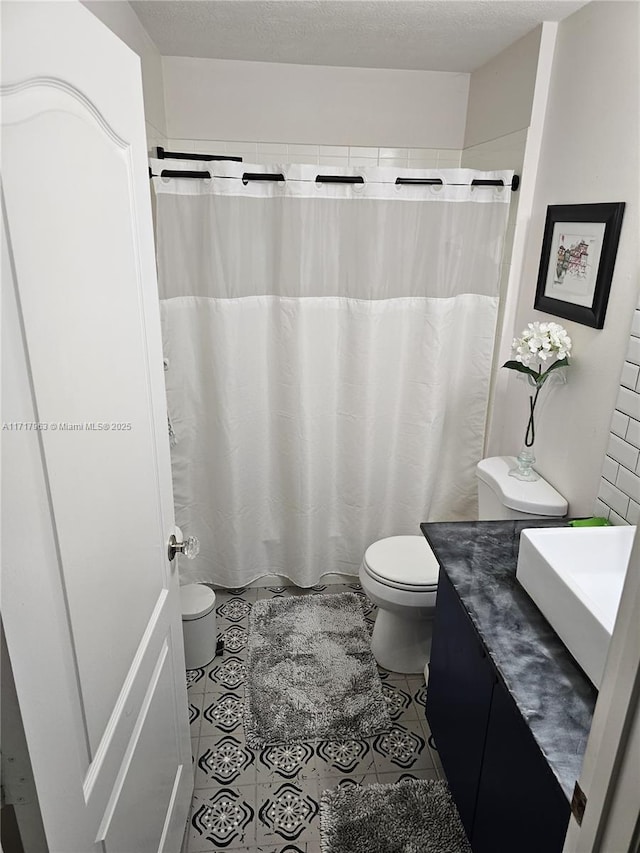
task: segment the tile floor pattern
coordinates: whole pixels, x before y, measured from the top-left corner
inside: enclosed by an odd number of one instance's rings
[[[357,583],[341,586],[318,586],[306,591],[293,587],[234,589],[216,592],[217,632],[224,640],[226,651],[206,668],[187,672],[188,695],[196,785],[182,853],[320,853],[319,803],[322,790],[338,786],[392,783],[404,778],[435,779],[443,776],[438,756],[428,743],[430,734],[425,715],[426,690],[422,676],[403,676],[378,668],[393,722],[390,732],[375,737],[350,741],[313,741],[250,749],[244,740],[243,719],[248,616],[256,599],[306,594],[329,594],[350,591],[362,596],[367,622],[372,631],[376,610]]]

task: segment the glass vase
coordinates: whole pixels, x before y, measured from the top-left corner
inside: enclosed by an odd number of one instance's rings
[[[529,447],[523,446],[517,457],[517,465],[509,471],[509,475],[519,480],[529,482],[534,482],[540,479],[539,475],[532,467],[535,463],[536,459],[533,450],[533,446]]]
[[[530,412],[525,437],[524,444],[517,457],[517,465],[509,471],[509,475],[519,480],[526,482],[534,482],[540,479],[540,477],[533,467],[536,461],[533,449],[535,438],[535,426],[534,413],[540,389],[539,385],[534,395],[530,395],[529,400],[529,406]]]

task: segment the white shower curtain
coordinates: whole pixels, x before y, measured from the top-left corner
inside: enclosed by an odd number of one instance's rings
[[[365,175],[364,185],[317,184],[316,174],[336,174],[336,169],[308,166],[271,167],[208,163],[199,165],[216,173],[212,180],[155,178],[158,261],[169,415],[175,436],[172,459],[177,522],[185,534],[200,537],[200,557],[180,565],[182,581],[242,586],[265,574],[279,574],[306,588],[332,572],[356,574],[366,546],[385,535],[419,534],[420,521],[471,518],[475,510],[474,466],[481,456],[498,299],[499,271],[510,196],[511,172],[478,173],[468,170],[343,169],[338,173]],[[443,186],[395,185],[397,175],[441,179]],[[286,182],[242,181],[246,172],[284,172]],[[506,188],[469,187],[474,177],[503,179]],[[155,160],[152,171],[159,173],[166,163]]]

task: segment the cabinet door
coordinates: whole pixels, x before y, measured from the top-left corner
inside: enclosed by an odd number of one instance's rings
[[[447,576],[441,571],[438,590],[429,673],[426,710],[428,719],[451,790],[467,834],[471,836],[492,693],[495,676],[469,617]]]
[[[511,853],[516,850],[520,853],[558,853],[562,850],[570,812],[568,801],[516,706],[502,684],[496,684],[493,695],[474,824],[471,840],[474,853]]]

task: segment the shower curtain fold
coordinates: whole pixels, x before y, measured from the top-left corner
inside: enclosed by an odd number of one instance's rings
[[[159,280],[169,415],[177,439],[171,449],[177,522],[185,534],[201,538],[200,557],[180,566],[182,579],[239,587],[267,574],[283,575],[302,587],[316,584],[326,572],[356,574],[367,544],[388,534],[418,533],[421,520],[471,518],[475,508],[474,465],[481,456],[498,299],[499,272],[510,191],[452,186],[470,171],[422,172],[446,179],[443,188],[393,186],[398,170],[368,169],[364,186],[314,184],[317,167],[277,167],[287,175],[286,184],[242,184],[242,171],[262,168],[226,163],[213,181],[155,180]],[[510,184],[511,172],[493,174]]]

